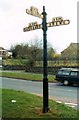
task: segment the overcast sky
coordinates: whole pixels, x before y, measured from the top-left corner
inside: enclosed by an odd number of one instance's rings
[[[28,9],[32,6],[34,6],[38,8],[40,14],[41,13],[44,5],[47,13],[47,22],[51,22],[53,17],[55,17],[62,16],[64,20],[67,19],[71,20],[69,25],[58,26],[56,27],[49,27],[47,31],[47,40],[53,47],[57,52],[61,52],[64,49],[69,46],[70,43],[76,43],[77,41],[77,0],[41,0],[0,0],[0,46],[4,47],[6,49],[10,49],[11,45],[23,43],[29,43],[31,39],[32,40],[36,39],[36,38],[40,40],[41,39],[42,41],[43,37],[43,32],[40,28],[40,30],[35,30],[27,32],[23,32],[23,28],[28,26],[28,23],[37,21],[39,24],[42,23],[42,20],[39,18],[29,15],[26,13],[26,9]]]

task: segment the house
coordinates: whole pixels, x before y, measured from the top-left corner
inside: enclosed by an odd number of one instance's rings
[[[0,55],[1,57],[6,56],[8,55],[8,51],[6,50],[2,47],[0,47]]]
[[[0,47],[0,57],[7,57],[12,56],[12,53],[11,52],[7,52],[9,51],[7,50],[2,47]]]
[[[68,47],[61,52],[61,57],[62,59],[66,59],[67,60],[68,59],[72,59],[70,60],[75,59],[75,60],[79,59],[79,43],[71,43]]]

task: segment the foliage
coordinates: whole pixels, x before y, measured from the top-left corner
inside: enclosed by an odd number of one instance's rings
[[[55,60],[59,60],[61,56],[61,54],[59,54],[55,53],[53,56],[54,61]]]
[[[12,53],[13,58],[23,58],[24,59],[25,57],[26,59],[29,51],[29,49],[28,44],[24,45],[22,44],[18,44],[14,46],[11,46],[11,50],[10,50]]]
[[[71,67],[78,67],[79,65],[78,61],[76,60],[61,60],[57,58],[53,58],[55,59],[50,61],[48,60],[47,64],[48,62],[48,67],[52,67],[61,66],[62,68],[62,66],[66,67],[70,66]],[[38,67],[42,67],[43,65],[43,61],[36,61],[36,66]]]
[[[27,43],[26,45],[22,44],[18,44],[14,46],[13,47],[12,45],[10,50],[12,53],[13,58],[18,59],[28,59],[29,61],[28,60],[28,65],[33,66],[35,65],[35,61],[43,60],[43,48],[41,40],[39,40],[35,39],[34,42],[30,42],[29,46]],[[55,52],[55,50],[49,45],[48,44],[48,49],[47,53],[48,55],[48,59],[50,60],[54,57],[52,57]]]
[[[48,51],[47,54],[48,60],[53,60],[53,56],[56,52],[55,51],[51,46],[49,49],[48,47]]]
[[[24,65],[28,64],[28,61],[30,60],[26,59],[17,59],[11,58],[13,59],[3,59],[2,64],[5,65]]]
[[[48,59],[48,67],[51,66],[49,67],[58,66],[72,66],[70,67],[75,66],[79,66],[79,61],[77,60],[61,60],[56,57],[53,57],[53,60],[49,61]],[[32,63],[32,62],[28,60],[30,59],[17,59],[11,58],[13,59],[3,59],[2,63],[0,63],[4,65],[2,66],[9,65],[7,66],[11,65],[9,66],[17,65],[28,66],[29,68]],[[34,62],[34,66],[36,66],[39,67],[37,66],[42,67],[43,65],[43,61],[41,61],[40,59]]]

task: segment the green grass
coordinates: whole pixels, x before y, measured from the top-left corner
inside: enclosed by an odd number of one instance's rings
[[[43,102],[42,98],[31,94],[26,93],[21,91],[17,91],[4,89],[2,91],[2,117],[5,118],[77,118],[77,113],[78,111],[67,106],[63,104],[58,103],[52,100],[49,101],[49,106],[50,110],[48,111],[49,112],[44,114],[42,111],[42,107],[43,105],[42,100]],[[12,103],[12,100],[16,100],[16,102],[14,103]]]
[[[42,81],[43,79],[43,75],[41,74],[31,73],[27,73],[23,71],[17,72],[19,71],[3,71],[1,76],[1,72],[0,71],[0,76],[5,77],[16,78],[28,80],[33,80]],[[53,75],[49,75],[48,78],[48,80],[52,82],[57,82],[55,80],[55,76]]]

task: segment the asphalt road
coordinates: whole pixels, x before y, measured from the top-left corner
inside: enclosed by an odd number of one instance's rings
[[[49,83],[49,98],[50,98],[57,101],[58,102],[63,102],[63,103],[73,107],[75,108],[79,107],[77,106],[78,102],[78,97],[79,99],[78,95],[79,87],[73,86],[64,86],[60,83]],[[0,89],[1,87],[3,88],[12,89],[24,91],[30,93],[36,94],[42,96],[43,90],[43,84],[42,82],[28,81],[16,79],[8,78],[1,78],[0,76]]]

